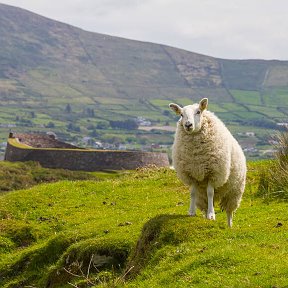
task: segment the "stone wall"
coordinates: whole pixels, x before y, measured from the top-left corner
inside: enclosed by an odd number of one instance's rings
[[[23,133],[21,142],[19,142],[18,138],[12,137],[8,139],[5,156],[5,160],[14,162],[15,161],[38,161],[43,167],[52,168],[60,168],[72,170],[94,171],[105,170],[129,170],[150,165],[155,165],[159,167],[165,167],[169,166],[169,161],[166,153],[146,152],[137,151],[99,150],[82,149],[72,148],[50,148],[41,147],[36,148],[27,145],[23,139]]]
[[[20,143],[36,148],[57,148],[78,149],[84,149],[58,140],[55,135],[51,134],[52,135],[42,134],[38,134],[34,133],[29,134],[19,133],[13,133],[9,135],[9,138],[17,138],[19,142]]]

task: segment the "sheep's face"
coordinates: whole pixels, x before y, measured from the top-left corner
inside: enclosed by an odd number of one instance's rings
[[[203,111],[207,108],[208,103],[208,99],[207,98],[203,98],[199,103],[183,107],[183,108],[176,104],[172,103],[169,104],[169,106],[176,114],[181,116],[179,122],[183,127],[184,131],[190,134],[197,132],[201,129],[202,125],[202,115]]]

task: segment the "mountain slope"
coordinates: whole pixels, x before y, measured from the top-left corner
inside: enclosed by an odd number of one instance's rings
[[[19,8],[0,4],[0,97],[1,101],[0,126],[0,138],[4,140],[9,129],[31,131],[43,131],[52,130],[61,135],[64,139],[78,141],[82,135],[92,135],[94,139],[113,143],[130,142],[171,144],[172,140],[171,134],[158,136],[138,131],[137,138],[134,130],[132,134],[111,130],[108,121],[123,121],[140,116],[159,126],[166,124],[175,123],[174,115],[168,112],[168,103],[173,101],[183,105],[196,101],[203,97],[209,97],[211,110],[218,114],[231,128],[234,132],[241,133],[246,129],[239,128],[239,124],[248,126],[246,130],[251,131],[254,126],[260,137],[244,145],[254,145],[261,140],[264,132],[258,127],[275,128],[277,122],[284,122],[288,115],[288,61],[240,60],[227,60],[210,57],[162,45],[130,40],[84,31],[78,28],[49,19]]]
[[[288,86],[287,77],[279,77],[279,69],[288,74],[288,62],[255,60],[239,61],[217,59],[161,45],[130,40],[89,32],[58,22],[43,17],[22,9],[0,4],[0,27],[1,46],[0,71],[2,78],[19,79],[28,90],[42,94],[40,89],[35,82],[44,78],[43,87],[56,82],[56,86],[64,83],[77,94],[102,97],[103,95],[121,97],[154,97],[156,91],[160,88],[160,96],[165,96],[165,90],[171,88],[183,90],[184,93],[192,94],[198,88],[227,88],[247,90],[257,90],[266,86]],[[26,91],[23,87],[19,86],[17,91]],[[35,75],[35,68],[39,74]],[[57,90],[51,93],[56,94]]]

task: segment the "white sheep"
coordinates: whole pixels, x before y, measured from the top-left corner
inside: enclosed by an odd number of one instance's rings
[[[189,215],[196,216],[196,206],[206,215],[207,219],[215,220],[214,204],[214,200],[219,200],[221,208],[226,211],[227,215],[228,226],[231,227],[232,223],[233,212],[238,208],[244,191],[246,178],[246,160],[243,152],[239,144],[226,127],[221,120],[212,113],[206,110],[208,103],[208,98],[203,98],[199,103],[182,107],[173,103],[169,104],[170,108],[177,114],[182,116],[178,122],[172,152],[172,157],[173,165],[181,181],[190,187],[191,199]]]

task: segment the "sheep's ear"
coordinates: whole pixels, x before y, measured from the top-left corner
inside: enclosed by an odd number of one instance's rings
[[[182,108],[178,105],[174,103],[170,103],[169,106],[171,109],[172,110],[178,115],[180,115],[182,112]]]
[[[199,107],[201,111],[203,111],[207,108],[208,104],[208,98],[203,98],[199,103]]]

